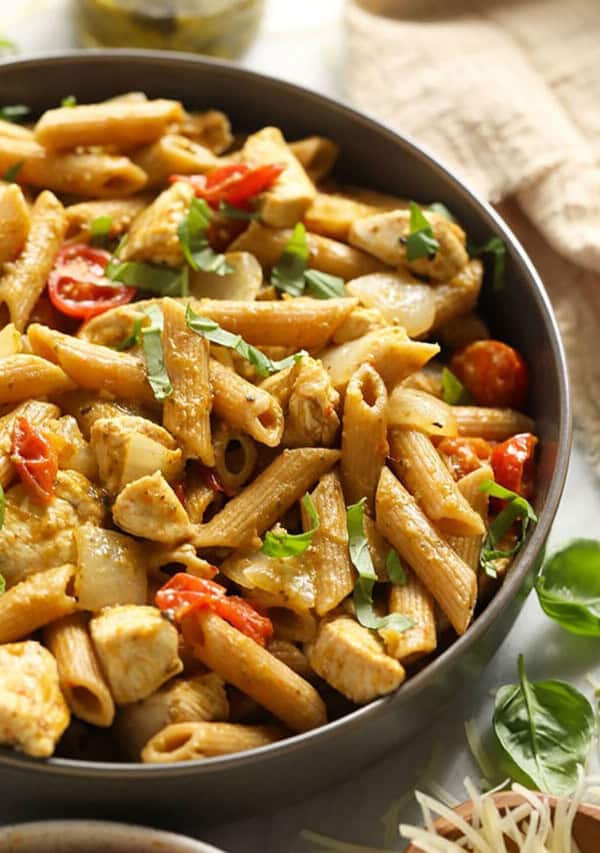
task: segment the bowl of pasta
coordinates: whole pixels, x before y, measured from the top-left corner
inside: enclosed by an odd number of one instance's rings
[[[279,804],[340,778],[421,730],[458,688],[482,670],[515,619],[534,573],[563,487],[571,441],[567,378],[561,343],[543,286],[520,246],[498,216],[419,146],[345,106],[289,84],[220,63],[181,55],[110,51],[11,60],[0,66],[0,322],[0,482],[3,487],[0,538],[0,741],[5,810],[16,816],[83,812],[148,815],[158,821],[192,805],[206,817]]]

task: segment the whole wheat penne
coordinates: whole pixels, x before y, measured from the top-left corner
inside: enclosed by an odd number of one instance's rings
[[[257,448],[252,438],[241,431],[234,430],[222,422],[213,430],[213,445],[215,460],[214,465],[216,474],[220,482],[231,494],[240,490],[253,474],[258,457]]]
[[[398,196],[367,188],[350,184],[344,184],[336,188],[337,192],[344,197],[373,207],[383,211],[387,211],[399,209],[408,209],[410,204],[410,200]]]
[[[223,112],[216,110],[208,110],[204,111],[184,113],[183,121],[175,126],[176,132],[191,139],[207,148],[216,154],[220,154],[232,145],[233,139],[229,119]]]
[[[338,475],[334,472],[329,472],[322,477],[311,495],[320,523],[319,528],[313,537],[309,553],[310,560],[315,572],[315,609],[318,615],[324,615],[334,608],[352,592],[354,585],[354,573],[349,556],[345,501]],[[303,525],[305,530],[310,529],[310,521],[303,507]]]
[[[289,143],[288,147],[303,167],[313,183],[317,183],[327,177],[333,168],[339,152],[339,146],[328,138],[319,136],[312,136]]]
[[[201,661],[225,680],[245,693],[280,719],[294,732],[306,731],[323,724],[326,720],[326,711],[322,699],[312,686],[264,648],[213,613],[203,611],[183,620],[183,634],[186,642]]]
[[[149,198],[142,196],[118,199],[109,199],[97,201],[87,201],[71,205],[65,208],[67,223],[66,239],[75,243],[82,242],[88,242],[91,236],[91,227],[94,220],[106,217],[110,220],[110,229],[107,235],[112,238],[120,236],[129,229],[136,216],[148,206]]]
[[[176,174],[206,174],[219,165],[219,160],[208,148],[191,140],[185,136],[170,133],[163,136],[151,144],[135,151],[131,155],[131,160],[147,174],[147,188],[153,188],[166,185],[170,176]]]
[[[267,650],[300,676],[308,680],[313,676],[307,657],[299,647],[288,641],[280,639],[273,639],[268,643]]]
[[[265,390],[253,385],[215,359],[209,361],[209,374],[213,397],[213,405],[215,413],[233,427],[244,431],[258,441],[271,447],[275,447],[280,443],[284,425],[283,413],[277,400]]]
[[[33,140],[33,131],[26,127],[7,120],[0,120],[0,136],[7,136],[12,138],[29,140]]]
[[[378,211],[374,207],[337,195],[319,192],[304,214],[304,223],[310,232],[344,242],[348,240],[349,231],[353,221],[357,218],[367,216]]]
[[[60,412],[59,408],[53,404],[34,400],[29,400],[22,403],[13,410],[0,418],[0,484],[5,489],[11,482],[15,475],[14,465],[11,458],[12,452],[12,437],[15,421],[20,417],[24,417],[32,427],[38,427],[48,421],[59,416]]]
[[[51,192],[43,192],[37,198],[31,213],[30,229],[22,252],[16,261],[6,267],[4,273],[0,278],[0,303],[6,304],[11,320],[19,331],[23,331],[35,304],[45,286],[65,233],[67,224],[63,206]]]
[[[478,406],[453,406],[453,412],[457,421],[459,435],[470,437],[478,437],[493,441],[503,441],[515,434],[526,432],[533,432],[535,428],[535,423],[530,417],[518,411],[506,408],[490,408]]]
[[[87,628],[87,616],[82,613],[74,613],[51,623],[44,630],[44,642],[55,658],[58,669],[61,690],[73,714],[79,718],[96,726],[107,727],[113,724],[115,709],[111,694],[96,657]]]
[[[151,738],[142,751],[141,758],[144,763],[167,763],[194,760],[214,756],[240,752],[265,746],[282,738],[286,733],[274,726],[253,726],[234,723],[204,722],[185,722],[169,725]]]
[[[373,509],[375,492],[381,471],[388,453],[387,430],[387,403],[388,399],[385,384],[375,369],[368,364],[363,364],[352,376],[347,387],[344,404],[342,439],[341,474],[346,499],[350,505],[366,497],[368,508]]]
[[[488,495],[481,491],[480,487],[485,481],[494,479],[493,469],[488,465],[482,465],[481,467],[462,477],[457,483],[458,488],[473,509],[481,518],[484,523],[487,519],[488,503]],[[464,562],[476,573],[479,567],[481,546],[483,539],[482,535],[464,537],[456,536],[448,536],[447,540],[449,544]]]
[[[462,270],[446,283],[440,283],[432,288],[435,304],[435,316],[432,331],[436,331],[451,321],[471,311],[477,302],[483,279],[483,265],[479,259],[471,259]]]
[[[13,403],[19,403],[32,397],[54,395],[72,390],[75,386],[67,374],[58,366],[38,356],[21,353],[0,359],[0,404]]]
[[[76,599],[66,591],[75,572],[75,566],[67,564],[34,574],[12,587],[0,597],[0,644],[22,639],[41,627],[74,611],[77,605]]]
[[[448,436],[453,437],[458,434],[458,427],[453,407],[432,394],[420,389],[398,385],[393,390],[389,398],[387,410],[388,421],[390,428],[396,428],[417,430],[431,436]]]
[[[307,232],[307,240],[310,254],[309,267],[340,277],[347,280],[369,273],[388,270],[388,266],[358,249],[320,235]],[[247,251],[253,253],[263,267],[270,268],[276,264],[291,237],[292,232],[288,229],[273,229],[253,221],[248,228],[228,247],[232,251]]]
[[[419,507],[416,501],[387,468],[383,468],[376,495],[376,519],[379,530],[397,550],[402,559],[406,560],[436,600],[458,634],[463,634],[471,621],[477,593],[477,583],[474,573],[456,554],[440,536]]]
[[[214,455],[211,438],[210,415],[212,404],[212,394],[209,379],[209,341],[188,329],[185,319],[185,307],[166,297],[162,302],[164,325],[162,340],[165,366],[174,391],[163,403],[163,424],[180,443],[187,458],[197,458],[211,468],[214,464]]]
[[[179,101],[161,100],[130,100],[125,102],[113,100],[95,104],[77,105],[73,107],[61,107],[46,111],[38,121],[34,130],[36,140],[47,148],[71,149],[81,146],[114,146],[121,149],[137,147],[153,141],[164,134],[169,124],[183,120],[183,109]]]
[[[333,467],[339,459],[339,451],[307,448],[284,451],[248,486],[228,503],[211,521],[196,528],[192,542],[199,548],[215,546],[241,547],[250,545],[256,537],[272,526],[306,491],[316,480]]]
[[[437,637],[434,602],[431,594],[415,574],[405,566],[406,583],[402,584],[392,584],[389,589],[388,598],[388,612],[407,616],[413,621],[414,626],[403,632],[396,631],[391,627],[380,629],[379,633],[384,640],[388,654],[405,664],[410,664],[422,656],[430,653],[436,649]]]
[[[311,610],[301,613],[293,611],[287,608],[272,607],[268,611],[274,630],[274,638],[287,641],[291,643],[303,643],[313,641],[317,631],[317,621]],[[260,606],[261,597],[254,591],[245,594],[246,598]]]
[[[224,495],[214,490],[205,477],[196,469],[192,468],[186,473],[185,507],[191,522],[194,524],[201,524],[205,513],[210,506],[213,509],[222,505]]]
[[[21,190],[16,184],[0,185],[0,233],[2,237],[0,244],[0,264],[14,260],[24,247],[30,229],[30,215],[28,206]]]
[[[190,183],[176,182],[157,197],[134,221],[128,233],[127,241],[121,252],[120,256],[123,261],[134,261],[162,263],[176,267],[183,265],[183,255],[178,233],[178,228],[189,208],[194,192]]]

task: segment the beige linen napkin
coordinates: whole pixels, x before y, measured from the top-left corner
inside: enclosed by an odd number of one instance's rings
[[[600,0],[349,0],[346,13],[346,80],[349,97],[358,106],[423,142],[477,191],[495,204],[523,243],[544,280],[556,312],[568,356],[576,421],[596,471],[600,475],[600,363],[598,342],[600,330]]]

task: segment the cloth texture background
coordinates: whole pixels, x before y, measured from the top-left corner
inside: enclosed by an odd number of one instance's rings
[[[568,357],[576,425],[596,471],[600,475],[600,126],[600,0],[349,0],[346,12],[345,78],[349,97],[355,105],[424,143],[482,196],[493,202],[525,247],[541,275],[556,312]]]

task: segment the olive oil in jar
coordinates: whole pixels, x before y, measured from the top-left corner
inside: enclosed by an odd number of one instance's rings
[[[255,37],[263,12],[264,0],[73,0],[80,42],[87,47],[127,47],[198,52],[225,58],[235,58],[241,55]]]

